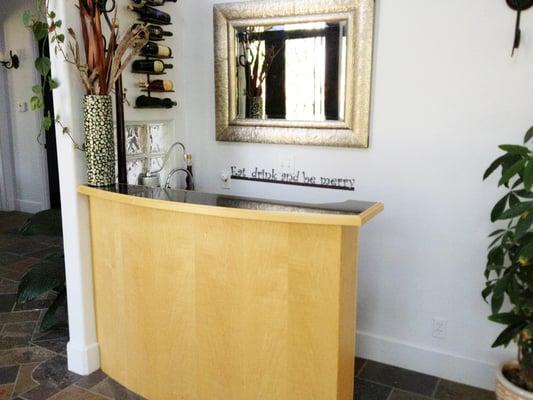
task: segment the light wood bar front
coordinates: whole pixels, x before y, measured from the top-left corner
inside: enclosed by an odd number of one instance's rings
[[[230,207],[238,202],[218,202],[219,206],[183,201],[167,201],[81,186],[79,191],[90,198],[92,249],[97,328],[102,370],[123,385],[150,400],[353,400],[358,237],[360,226],[383,210],[380,203],[371,204],[360,213],[296,212]]]

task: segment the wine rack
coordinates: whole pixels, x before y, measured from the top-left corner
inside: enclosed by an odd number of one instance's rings
[[[132,73],[141,75],[145,75],[147,87],[139,89],[143,94],[141,95],[150,98],[158,98],[152,95],[156,93],[160,94],[167,93],[175,93],[175,90],[156,89],[151,88],[152,78],[154,76],[160,77],[168,74],[165,72],[138,72],[133,69]],[[167,27],[172,25],[171,21],[167,22],[152,18],[146,17],[139,15],[138,18],[139,23],[141,23],[146,26],[149,25],[163,26]],[[138,96],[136,100],[136,104],[135,108],[142,109],[170,109],[178,104],[172,100],[166,106],[162,103],[159,105],[151,105],[139,106],[137,101],[141,96]],[[171,56],[166,57],[157,55],[149,55],[143,54],[142,57],[147,61],[161,60],[163,61],[175,59]],[[150,41],[158,44],[165,41],[166,35],[163,34],[161,38],[155,40],[150,37]],[[165,3],[158,5],[153,4],[149,7],[156,8],[160,7],[167,3]],[[136,0],[135,3],[139,3]]]

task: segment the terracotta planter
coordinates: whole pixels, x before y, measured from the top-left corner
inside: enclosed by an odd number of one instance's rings
[[[522,389],[516,386],[507,379],[504,375],[502,371],[504,370],[516,368],[518,367],[518,361],[513,361],[501,365],[497,372],[497,377],[496,396],[498,400],[533,400],[533,393]]]
[[[85,134],[86,140],[87,175],[88,185],[97,187],[108,186],[115,184],[116,178],[115,146],[112,107],[112,101],[110,96],[86,95],[83,102]]]

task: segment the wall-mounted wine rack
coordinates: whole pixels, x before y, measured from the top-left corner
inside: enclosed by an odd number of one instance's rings
[[[135,108],[144,109],[169,109],[177,105],[177,102],[169,98],[159,98],[152,95],[156,93],[174,93],[173,85],[171,90],[166,90],[164,83],[161,88],[156,88],[152,87],[153,82],[152,77],[155,76],[161,77],[166,75],[166,71],[158,72],[139,71],[132,67],[132,73],[146,75],[146,88],[141,88],[142,95],[137,97]],[[142,10],[142,7],[148,7],[153,13],[167,14],[169,20],[168,22],[161,19],[150,17],[138,11],[139,15],[138,20],[146,26],[150,25],[157,30],[161,29],[161,38],[152,38],[152,32],[150,32],[150,41],[158,44],[164,41],[166,36],[172,36],[170,32],[163,30],[162,26],[172,26],[170,15],[161,11],[155,7],[163,6],[168,1],[176,2],[178,0],[132,0],[136,4],[129,7],[132,11]],[[141,54],[145,61],[155,61],[161,60],[164,64],[166,60],[171,60],[174,58],[171,54],[168,56]]]

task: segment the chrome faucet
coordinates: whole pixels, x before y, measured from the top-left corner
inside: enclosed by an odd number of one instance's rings
[[[139,176],[139,181],[142,186],[161,187],[161,181],[160,174],[165,167],[168,161],[173,150],[178,147],[181,147],[184,155],[184,160],[187,166],[188,182],[187,182],[189,190],[194,190],[193,176],[192,172],[192,155],[187,152],[185,147],[183,143],[179,142],[175,142],[170,146],[169,150],[165,154],[163,162],[161,166],[158,170],[154,171],[148,171],[144,173]],[[170,178],[174,171],[174,169],[167,178],[167,182],[169,182]],[[165,184],[165,189],[168,184],[169,183]]]
[[[178,168],[171,170],[167,177],[164,188],[167,189],[171,189],[170,182],[171,179],[173,175],[179,172],[184,172],[190,179],[191,184],[188,190],[195,190],[194,185],[194,177],[191,172],[187,169],[183,168]]]

